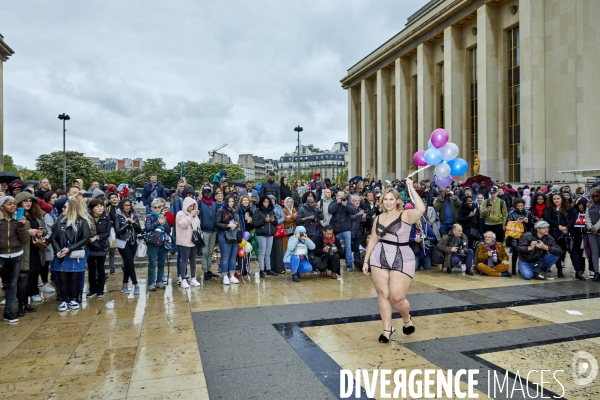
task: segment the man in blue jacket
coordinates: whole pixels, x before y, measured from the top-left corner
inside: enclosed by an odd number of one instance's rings
[[[207,185],[202,188],[202,193],[201,198],[198,202],[200,213],[201,227],[204,237],[205,245],[202,249],[201,263],[204,273],[204,279],[207,281],[214,277],[218,278],[218,275],[211,272],[211,267],[213,251],[217,235],[216,228],[216,220],[217,206],[212,197],[212,188]]]
[[[150,206],[153,199],[158,198],[162,198],[167,200],[167,196],[164,187],[158,183],[156,174],[150,174],[150,182],[144,186],[142,193],[142,201],[146,209],[146,213],[150,213]]]

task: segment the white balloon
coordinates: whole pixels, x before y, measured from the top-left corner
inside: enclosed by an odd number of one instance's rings
[[[438,178],[444,179],[450,176],[451,170],[450,166],[446,163],[442,162],[435,167],[435,174],[436,174]]]
[[[244,249],[247,254],[250,254],[251,253],[253,249],[251,243],[247,242],[249,243],[246,243],[246,245]]]
[[[439,149],[442,154],[442,159],[445,161],[449,161],[454,159],[458,156],[459,152],[459,149],[457,145],[453,143],[449,142],[441,148]]]

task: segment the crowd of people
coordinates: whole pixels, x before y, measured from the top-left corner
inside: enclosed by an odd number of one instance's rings
[[[302,274],[313,273],[334,279],[357,268],[371,274],[371,266],[391,270],[398,269],[411,278],[416,270],[437,266],[451,274],[456,267],[466,275],[479,274],[507,278],[519,274],[524,279],[555,279],[551,269],[555,265],[557,278],[564,278],[566,256],[568,252],[577,279],[585,280],[585,260],[588,260],[589,278],[599,281],[598,264],[600,253],[600,188],[592,188],[588,194],[580,187],[573,193],[569,186],[524,187],[515,189],[503,183],[480,182],[465,186],[457,182],[447,188],[438,188],[428,180],[413,182],[409,180],[379,181],[358,178],[338,186],[315,172],[308,181],[283,177],[276,181],[272,172],[264,182],[248,182],[242,188],[229,184],[225,169],[197,190],[181,178],[173,190],[166,190],[153,174],[140,193],[146,215],[136,213],[133,202],[113,185],[94,182],[86,189],[82,180],[74,180],[68,190],[60,191],[46,179],[42,179],[37,190],[18,179],[2,183],[0,202],[0,264],[5,300],[4,319],[13,323],[28,312],[36,312],[32,304],[41,300],[41,292],[56,292],[60,311],[78,308],[83,298],[103,297],[107,274],[115,274],[115,253],[119,253],[123,260],[122,293],[140,294],[135,268],[134,257],[147,256],[148,290],[164,289],[168,283],[165,268],[169,253],[176,257],[177,284],[186,290],[216,278],[226,285],[239,283],[244,275],[249,275],[251,254],[258,260],[258,280],[291,272],[293,282],[300,282]],[[390,280],[379,273],[373,273],[378,294],[387,296],[397,308],[405,309],[404,299],[378,284],[377,277]],[[408,250],[415,262],[407,267],[397,260],[406,259]],[[386,248],[392,235],[398,248]],[[86,270],[88,277],[88,293],[83,294]],[[215,258],[218,273],[212,272]],[[390,327],[384,324],[389,339]],[[12,313],[17,301],[17,314]]]

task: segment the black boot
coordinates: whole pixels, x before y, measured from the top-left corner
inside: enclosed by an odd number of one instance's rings
[[[563,272],[563,268],[562,267],[558,267],[557,270],[557,274],[558,278],[564,278]]]
[[[18,310],[17,316],[20,317],[25,316],[26,314],[25,306],[23,305],[19,305]]]
[[[36,312],[37,310],[29,305],[30,304],[25,304],[24,307],[25,311],[30,313],[32,312]]]
[[[600,282],[600,274],[597,272],[595,272],[593,280],[594,281]]]
[[[77,301],[78,303],[82,303],[83,295],[80,291],[77,295]]]
[[[576,279],[584,281],[586,280],[582,273],[578,271],[576,271],[575,274]]]

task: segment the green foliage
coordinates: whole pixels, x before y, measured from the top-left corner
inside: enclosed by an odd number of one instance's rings
[[[67,167],[66,182],[68,187],[74,179],[82,179],[84,182],[84,189],[88,188],[92,181],[97,181],[102,182],[104,177],[103,172],[86,157],[82,153],[74,151],[66,151],[66,167]],[[52,182],[56,183],[59,188],[62,187],[63,161],[63,155],[62,151],[57,151],[50,154],[44,154],[39,156],[36,161],[36,167],[37,171],[40,175],[48,178]]]
[[[202,163],[204,164],[199,164],[200,180],[203,183],[205,179],[212,183],[213,176],[217,173],[222,169],[226,169],[228,173],[227,178],[229,182],[240,179],[245,179],[245,176],[241,167],[236,164],[228,164],[226,165],[218,163],[216,164]]]
[[[130,184],[131,182],[130,176],[128,172],[121,170],[114,170],[116,171],[103,172],[103,179],[100,183],[110,183],[114,184],[118,186],[121,183],[126,183]]]
[[[339,178],[337,179],[336,180],[335,184],[337,184],[337,180],[339,179],[339,181],[343,184],[347,182],[348,182],[349,176],[348,177],[349,172],[348,169],[344,169],[338,174]]]
[[[143,187],[145,184],[149,182],[149,178],[146,177],[142,169],[136,168],[134,168],[128,171],[129,179],[128,183],[137,187]]]
[[[42,179],[42,175],[39,171],[33,170],[17,165],[15,165],[12,156],[8,155],[4,155],[4,172],[11,172],[16,173],[22,176],[22,180],[38,180],[38,181]]]

